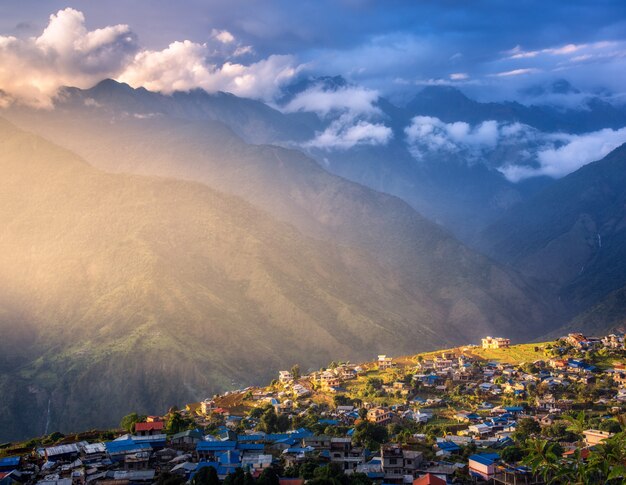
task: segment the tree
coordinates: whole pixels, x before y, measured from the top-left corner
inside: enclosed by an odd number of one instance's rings
[[[362,421],[356,425],[353,437],[354,441],[363,444],[373,450],[378,449],[381,443],[385,442],[388,437],[388,433],[387,428],[368,421]]]
[[[542,431],[543,436],[559,441],[574,442],[578,437],[573,433],[567,430],[567,424],[564,420],[559,420],[554,422],[550,425],[545,427]]]
[[[340,467],[335,463],[331,463],[317,468],[314,472],[314,478],[306,483],[313,485],[343,485],[347,478]]]
[[[187,481],[183,477],[173,474],[169,472],[162,472],[159,476],[156,482],[155,481],[156,485],[182,485]]]
[[[349,481],[350,485],[373,485],[373,481],[364,473],[359,472],[355,472],[350,475],[349,476]]]
[[[546,440],[538,439],[528,440],[525,450],[526,457],[523,459],[523,463],[529,466],[533,472],[541,476],[546,481],[551,480],[560,467],[559,458],[562,454],[562,450],[558,444],[550,442]]]
[[[256,481],[256,485],[279,485],[279,477],[274,468],[269,468],[263,469],[263,471],[260,475]]]
[[[191,485],[220,485],[219,478],[216,469],[212,466],[204,466],[199,469],[194,475],[191,481]]]
[[[293,377],[294,380],[298,380],[300,377],[301,376],[300,372],[300,368],[298,364],[295,364],[291,369],[291,373]]]
[[[514,438],[519,442],[525,441],[528,438],[537,435],[541,432],[541,427],[535,419],[531,418],[523,418],[518,420],[515,433],[514,434]]]
[[[188,429],[189,427],[194,425],[193,419],[185,418],[177,411],[176,411],[169,414],[166,427],[166,434],[175,434]]]
[[[612,433],[617,433],[621,432],[621,428],[620,424],[617,420],[613,419],[604,419],[600,422],[599,426],[599,430],[606,431]]]
[[[130,413],[122,418],[120,425],[121,428],[130,433],[134,432],[134,427],[137,422],[143,422],[146,418],[145,416],[141,416],[136,413]]]
[[[513,446],[509,446],[503,449],[501,453],[502,460],[503,460],[507,463],[516,463],[520,461],[524,456],[524,452],[520,446],[515,445]]]
[[[274,433],[278,431],[278,417],[273,407],[268,407],[263,413],[260,417],[260,421],[258,427],[259,430],[268,433]]]
[[[564,415],[563,418],[568,424],[566,430],[576,434],[579,438],[582,437],[583,431],[588,428],[586,415],[584,411],[580,411],[577,415]]]

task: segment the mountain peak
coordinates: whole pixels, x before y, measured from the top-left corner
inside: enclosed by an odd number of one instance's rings
[[[110,78],[108,78],[101,81],[94,86],[85,91],[95,93],[101,94],[119,92],[126,92],[126,93],[135,91],[135,89],[129,85],[125,83],[119,82]]]

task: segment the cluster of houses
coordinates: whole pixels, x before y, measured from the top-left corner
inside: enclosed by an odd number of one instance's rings
[[[609,368],[598,369],[584,358],[584,353],[592,349],[624,349],[624,336],[616,334],[595,340],[575,333],[561,339],[582,352],[580,358],[547,358],[542,354],[529,366],[480,361],[464,348],[438,353],[396,373],[397,361],[381,354],[375,362],[361,366],[344,364],[300,377],[289,371],[280,371],[277,385],[266,388],[250,388],[187,406],[187,414],[195,417],[199,428],[172,435],[166,435],[164,417],[151,417],[135,425],[134,432],[106,442],[80,441],[39,448],[32,454],[0,458],[0,485],[121,485],[154,483],[164,471],[189,481],[202,467],[214,466],[221,480],[240,467],[257,477],[268,467],[283,469],[313,460],[318,464],[333,463],[347,474],[363,473],[377,483],[396,484],[456,483],[460,471],[476,480],[498,480],[502,483],[530,483],[528,468],[503,463],[498,452],[511,445],[520,419],[532,418],[545,427],[576,405],[575,399],[564,397],[563,390],[576,383],[588,384],[609,376],[614,386],[601,402],[610,413],[623,413],[626,400],[626,366],[623,359]],[[246,414],[228,406],[229,398],[245,396],[256,405],[271,405],[277,414],[291,418],[313,410],[319,417],[317,432],[302,428],[282,433],[263,433],[250,426],[241,426]],[[377,425],[446,422],[445,430],[435,437],[413,432],[408,446],[395,442],[384,443],[375,454],[353,438],[357,425],[364,420]],[[378,392],[392,402],[385,405],[378,400],[351,399],[344,385],[360,376],[390,370],[386,375],[407,375],[411,378],[382,383]],[[480,403],[464,409],[450,408],[452,389],[476,397]],[[335,395],[345,393],[348,403],[325,406],[314,399],[317,392]],[[608,432],[590,429],[584,432],[586,446],[594,446],[612,435]],[[486,337],[483,341],[483,348],[509,348],[509,339]],[[222,424],[210,433],[202,432],[202,426],[218,416]],[[480,451],[471,455],[463,454],[469,446]],[[542,388],[542,393],[529,391]]]

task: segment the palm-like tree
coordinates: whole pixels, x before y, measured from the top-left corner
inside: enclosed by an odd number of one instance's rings
[[[581,437],[582,437],[584,429],[587,429],[587,418],[584,411],[580,411],[577,415],[564,415],[563,419],[568,422],[567,430]]]
[[[541,439],[527,440],[525,450],[526,456],[522,462],[531,468],[534,473],[542,477],[544,481],[551,481],[556,475],[559,470],[560,465],[559,460],[559,455],[556,444],[546,440]]]

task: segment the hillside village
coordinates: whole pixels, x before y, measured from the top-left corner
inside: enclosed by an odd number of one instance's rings
[[[579,483],[622,483],[626,474],[626,353],[623,333],[596,338],[571,333],[555,342],[513,345],[505,338],[484,337],[481,344],[399,358],[381,355],[369,363],[334,362],[321,370],[302,373],[298,366],[280,372],[270,386],[245,388],[169,410],[164,416],[125,416],[118,431],[93,431],[67,436],[57,433],[23,443],[4,443],[0,449],[0,485],[116,485],[156,483],[169,485],[194,484],[304,484],[432,484],[485,482],[506,484]]]

